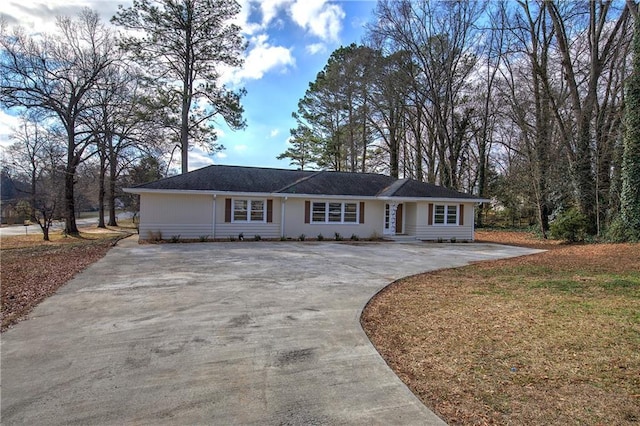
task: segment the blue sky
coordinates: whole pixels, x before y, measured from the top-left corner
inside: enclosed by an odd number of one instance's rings
[[[209,155],[196,148],[190,154],[190,171],[210,164],[222,164],[290,168],[288,160],[277,160],[276,156],[286,150],[289,130],[296,125],[291,116],[309,84],[324,66],[331,52],[340,46],[360,42],[364,34],[364,26],[371,18],[376,1],[353,0],[348,1],[305,0],[238,0],[243,10],[237,19],[249,44],[243,69],[224,73],[227,85],[246,88],[247,94],[243,101],[248,128],[242,131],[231,131],[219,122],[219,141],[227,149],[217,154]],[[53,30],[56,15],[73,15],[80,9],[87,6],[97,10],[106,22],[116,12],[118,3],[128,6],[133,2],[112,0],[3,0],[1,13],[10,25],[19,24],[30,30]],[[10,142],[8,136],[18,121],[5,111],[0,111],[0,145],[6,146]]]

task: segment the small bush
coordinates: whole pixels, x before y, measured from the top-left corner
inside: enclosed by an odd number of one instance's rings
[[[236,238],[230,235],[229,238],[228,236],[229,241],[233,242],[236,241]]]
[[[359,241],[359,239],[358,235],[354,234],[352,234],[350,238],[350,240],[355,241]]]
[[[305,241],[306,237],[305,234],[301,234],[298,238],[299,241]]]
[[[451,243],[456,243],[457,241],[456,237],[452,237],[450,240]]]
[[[261,236],[259,235],[254,235],[254,241],[261,241]]]
[[[336,232],[335,231],[334,236],[336,241],[342,241],[343,239],[343,238],[340,233]]]
[[[375,231],[374,230],[370,236],[369,235],[369,240],[372,241],[377,241],[381,239],[380,235]]]
[[[171,244],[172,243],[176,243],[180,241],[180,235],[172,235],[170,239]]]
[[[244,236],[242,232],[238,234],[238,239],[239,241],[243,241],[244,240]]]
[[[587,217],[575,208],[572,208],[559,214],[557,218],[550,224],[550,231],[552,238],[563,240],[569,242],[579,242],[584,241],[588,234],[588,221]]]
[[[162,241],[162,232],[160,231],[155,232],[153,231],[148,231],[148,240],[151,241],[158,242]]]
[[[317,237],[318,242],[319,241],[323,241],[324,240],[324,236],[321,234],[320,233]]]
[[[210,236],[204,235],[206,236],[199,236],[199,242],[207,242],[209,237]]]
[[[286,235],[285,237],[284,235],[280,237],[280,241],[285,241],[287,240]]]

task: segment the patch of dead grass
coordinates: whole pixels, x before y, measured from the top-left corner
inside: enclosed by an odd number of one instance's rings
[[[2,239],[1,256],[1,329],[3,331],[25,318],[36,305],[54,293],[74,276],[89,265],[103,257],[107,252],[119,239],[131,234],[116,229],[104,230],[92,228],[84,228],[78,237],[65,237],[59,232],[52,233],[48,242],[42,240],[42,235],[9,236]]]
[[[553,249],[542,254],[492,262],[481,262],[468,267],[413,276],[391,285],[372,300],[363,313],[362,325],[377,349],[398,375],[423,402],[451,424],[636,424],[640,419],[640,246],[631,244],[563,245],[548,243]]]

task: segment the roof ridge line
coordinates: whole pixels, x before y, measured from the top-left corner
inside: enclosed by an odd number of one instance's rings
[[[280,193],[287,190],[288,189],[292,188],[294,186],[306,181],[318,175],[319,174],[325,172],[321,170],[320,171],[316,171],[293,182],[273,192],[276,193]]]

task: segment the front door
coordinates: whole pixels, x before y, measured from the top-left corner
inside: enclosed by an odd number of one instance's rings
[[[390,235],[401,234],[403,230],[403,204],[396,205],[395,218],[395,226],[392,216],[392,211],[393,207],[389,204],[385,204],[384,229],[384,235]]]
[[[399,204],[397,207],[396,214],[395,234],[402,234],[403,232],[403,204]]]

